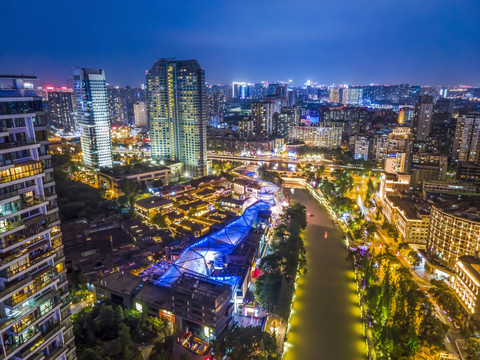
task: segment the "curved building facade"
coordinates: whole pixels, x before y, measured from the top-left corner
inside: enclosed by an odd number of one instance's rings
[[[448,266],[453,267],[460,256],[465,255],[473,255],[480,250],[480,218],[467,212],[461,212],[457,210],[445,209],[436,206],[432,206],[430,218],[429,232],[427,239],[427,250],[432,256],[436,256],[442,262]]]

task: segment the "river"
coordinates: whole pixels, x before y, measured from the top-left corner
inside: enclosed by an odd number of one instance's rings
[[[343,233],[336,227],[327,211],[309,194],[307,190],[295,189],[291,197],[293,201],[302,203],[313,216],[308,218],[308,224],[304,234],[305,247],[307,251],[308,271],[306,276],[298,279],[295,301],[293,307],[289,333],[285,347],[285,360],[365,360],[365,343],[363,339],[361,318],[353,271],[350,263],[346,260],[347,250],[345,246]]]

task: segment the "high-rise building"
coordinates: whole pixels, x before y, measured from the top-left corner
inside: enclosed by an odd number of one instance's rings
[[[10,76],[0,75],[0,176],[2,180],[0,186],[0,359],[45,359],[68,360],[76,359],[67,280],[55,186],[47,136],[46,120],[42,105],[42,101],[32,84],[36,78],[28,76]]]
[[[110,123],[105,73],[103,69],[87,69],[75,68],[73,72],[74,90],[76,102],[77,123],[80,130],[80,135],[83,161],[86,166],[94,168],[112,167],[113,163],[112,156],[112,147]]]
[[[410,170],[411,162],[411,157],[413,146],[413,136],[410,128],[402,127],[398,127],[393,129],[392,133],[389,134],[388,139],[388,146],[384,169],[388,173],[406,173]]]
[[[146,128],[148,125],[147,107],[145,102],[139,102],[133,105],[134,111],[135,126],[139,127],[143,127]]]
[[[332,103],[340,103],[341,101],[341,89],[337,88],[331,88],[330,90],[329,101]]]
[[[340,147],[342,140],[343,124],[338,122],[322,122],[317,124],[292,126],[289,127],[289,141],[299,141],[304,143],[309,146],[332,149]]]
[[[213,88],[208,89],[207,97],[208,103],[208,121],[210,126],[218,128],[223,122],[225,97],[221,91],[221,89],[217,87]]]
[[[251,97],[250,90],[251,85],[244,82],[233,82],[232,85],[232,98],[235,99],[239,99],[243,100]]]
[[[128,117],[128,94],[127,89],[121,88],[117,86],[115,87],[111,86],[107,86],[107,93],[109,109],[110,120],[110,124],[129,124]]]
[[[50,126],[63,129],[72,129],[74,126],[74,106],[75,102],[73,92],[73,90],[69,88],[62,88],[46,87],[47,100],[46,103],[47,120]]]
[[[379,133],[374,136],[372,153],[372,157],[374,161],[380,161],[385,160],[388,148],[388,140],[389,134],[385,133]]]
[[[452,268],[461,255],[476,255],[480,249],[480,220],[478,213],[468,208],[463,208],[459,206],[452,207],[445,204],[445,206],[436,205],[432,206],[431,210],[429,230],[427,238],[427,252],[432,255],[436,256],[442,263]]]
[[[342,90],[342,102],[343,104],[348,105],[359,106],[363,104],[363,89],[361,88],[345,88],[343,89]]]
[[[273,133],[273,118],[275,111],[275,100],[263,100],[258,102],[253,102],[251,105],[251,116],[254,122],[254,131],[253,135],[256,137],[269,138]]]
[[[354,159],[359,160],[367,160],[370,158],[371,148],[371,141],[368,137],[364,136],[357,136],[356,138],[355,136],[354,151]]]
[[[187,176],[203,176],[208,174],[206,148],[207,143],[206,132],[206,115],[207,111],[206,98],[205,73],[196,60],[181,60],[159,59],[147,74],[147,109],[151,140],[152,158],[176,161],[184,163]]]
[[[420,96],[420,101],[415,104],[414,121],[414,131],[416,131],[416,141],[426,141],[430,134],[432,128],[433,120],[433,110],[434,106],[432,97],[428,95]]]
[[[480,114],[471,114],[459,117],[457,121],[454,139],[452,155],[452,160],[460,162],[471,162],[480,165]]]
[[[241,139],[249,139],[253,137],[254,129],[254,120],[247,116],[240,119],[239,118],[238,125],[238,132],[240,136]]]

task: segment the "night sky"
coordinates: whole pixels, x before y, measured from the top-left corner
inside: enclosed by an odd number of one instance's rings
[[[428,85],[466,84],[480,86],[480,0],[321,0],[313,1],[297,0],[279,1],[245,0],[128,1],[98,0],[73,1],[67,0],[0,0],[0,73],[19,73],[37,75],[47,85],[62,86],[74,66],[105,68],[108,83],[122,86],[126,85],[137,86],[145,81],[145,73],[159,57],[196,58],[206,71],[207,82],[214,83],[273,81],[291,79],[298,85],[309,79],[325,84],[340,83],[360,84],[381,83],[406,83]]]

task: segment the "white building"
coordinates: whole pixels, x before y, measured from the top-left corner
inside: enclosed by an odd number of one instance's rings
[[[377,134],[374,138],[373,144],[372,155],[374,161],[381,161],[385,159],[386,157],[387,152],[388,148],[388,134]]]
[[[410,169],[410,162],[413,144],[413,136],[410,128],[402,127],[393,128],[393,132],[388,135],[388,145],[384,170],[388,173],[399,173],[408,172]]]
[[[140,127],[146,128],[148,125],[148,119],[146,103],[144,102],[139,102],[133,105],[134,112],[135,126]]]
[[[369,159],[370,149],[370,140],[368,137],[358,136],[355,138],[354,149],[354,159],[357,160],[361,159],[363,160],[367,160]]]
[[[112,146],[109,111],[105,73],[103,69],[87,69],[75,68],[73,72],[74,90],[76,102],[77,119],[76,120],[81,133],[81,144],[83,161],[86,166],[94,168],[112,167],[113,163],[112,156]]]
[[[363,89],[361,88],[345,88],[343,89],[342,90],[342,102],[343,104],[348,105],[359,106],[363,104]]]

